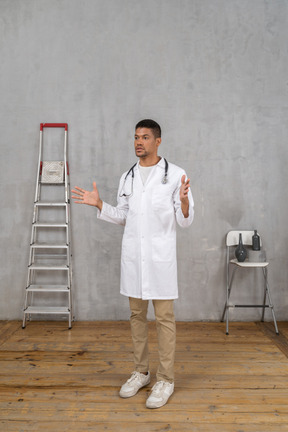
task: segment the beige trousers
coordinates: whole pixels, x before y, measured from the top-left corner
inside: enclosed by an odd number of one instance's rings
[[[174,312],[174,300],[153,300],[158,340],[159,365],[156,376],[157,381],[166,381],[172,383],[174,380],[174,366],[176,342],[176,328]],[[144,373],[149,371],[148,334],[148,324],[147,320],[148,300],[144,300],[135,298],[129,298],[131,314],[130,320],[133,346],[134,350],[134,356],[135,370],[139,372]]]

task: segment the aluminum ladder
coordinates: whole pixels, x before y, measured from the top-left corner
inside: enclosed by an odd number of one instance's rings
[[[72,296],[71,292],[72,282],[72,263],[70,209],[70,192],[69,169],[67,154],[68,128],[68,123],[40,123],[40,134],[39,155],[32,226],[27,281],[25,293],[23,324],[22,328],[26,328],[26,321],[32,319],[32,315],[50,316],[55,315],[69,320],[69,330],[72,325]],[[56,132],[63,136],[63,127],[64,133],[63,161],[43,161],[43,150],[44,132],[45,128],[62,128]]]

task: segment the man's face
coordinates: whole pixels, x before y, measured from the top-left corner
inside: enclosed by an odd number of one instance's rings
[[[140,158],[146,158],[150,156],[152,156],[152,157],[157,155],[158,147],[159,146],[161,142],[161,138],[155,138],[155,137],[152,130],[148,128],[138,128],[135,132],[134,144],[136,156]]]

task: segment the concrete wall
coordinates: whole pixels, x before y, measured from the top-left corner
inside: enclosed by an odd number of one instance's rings
[[[104,200],[115,204],[119,176],[134,163],[133,138],[135,122],[148,116],[160,122],[163,129],[163,141],[160,154],[186,169],[191,178],[196,214],[194,224],[187,230],[178,230],[178,248],[180,299],[175,304],[177,320],[219,320],[225,300],[225,235],[230,228],[258,229],[263,236],[270,262],[269,279],[278,320],[288,320],[287,218],[288,214],[287,173],[288,103],[287,0],[0,0],[0,40],[1,208],[1,282],[0,319],[21,319],[28,258],[38,151],[39,122],[67,122],[69,126],[69,151],[71,183],[88,189],[95,179]],[[74,286],[75,314],[77,320],[125,319],[129,317],[127,299],[119,294],[119,268],[122,228],[96,220],[94,208],[72,205],[72,226],[74,257]],[[232,319],[258,319],[261,312],[238,310],[232,313]],[[251,279],[256,295],[248,288],[253,299],[259,297],[259,277]]]

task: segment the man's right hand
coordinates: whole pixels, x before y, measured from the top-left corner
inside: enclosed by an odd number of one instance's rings
[[[96,182],[93,182],[93,190],[91,191],[87,191],[83,189],[76,186],[72,191],[75,195],[73,196],[72,194],[72,199],[76,200],[75,203],[78,204],[84,204],[93,206],[97,207],[101,212],[102,208],[103,202],[100,198],[98,190],[96,184]]]

